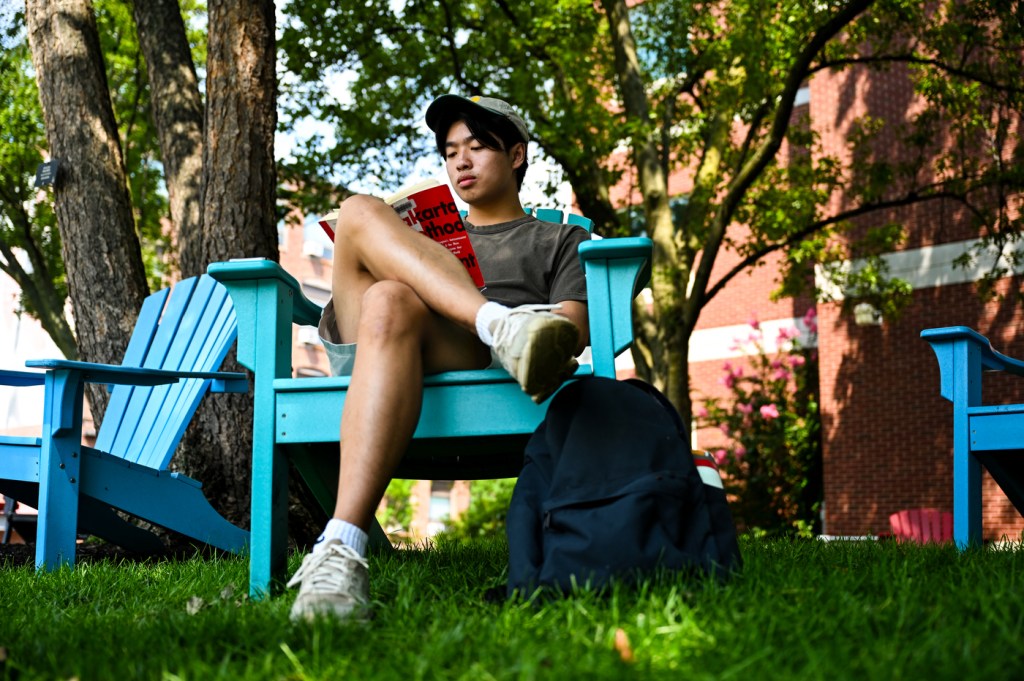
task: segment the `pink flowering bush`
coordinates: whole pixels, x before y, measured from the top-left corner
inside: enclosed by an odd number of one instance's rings
[[[817,326],[815,312],[812,307],[801,321],[808,338],[801,344],[801,331],[795,327],[782,328],[775,339],[778,349],[770,355],[765,350],[764,330],[757,318],[750,321],[750,335],[736,341],[736,347],[743,349],[748,362],[725,362],[719,383],[729,390],[729,398],[708,398],[694,405],[698,427],[715,427],[731,440],[729,446],[711,451],[719,463],[737,522],[741,528],[772,534],[809,534],[817,528],[821,498],[821,453],[816,342]]]

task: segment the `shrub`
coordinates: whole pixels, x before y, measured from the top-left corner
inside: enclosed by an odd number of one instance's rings
[[[800,344],[800,330],[794,327],[780,329],[777,340],[778,350],[770,357],[766,351],[763,332],[757,320],[751,320],[749,337],[736,340],[748,360],[744,363],[725,362],[720,382],[730,390],[730,398],[708,398],[695,410],[699,426],[718,427],[731,441],[730,445],[712,452],[719,464],[737,523],[742,529],[775,535],[793,534],[808,535],[818,529],[821,498],[821,452],[817,357],[813,340],[817,331],[815,312],[812,307],[802,320],[811,342]]]
[[[447,523],[446,533],[454,537],[463,539],[494,536],[504,533],[508,507],[516,480],[511,479],[477,480],[472,482],[470,503],[465,513]]]

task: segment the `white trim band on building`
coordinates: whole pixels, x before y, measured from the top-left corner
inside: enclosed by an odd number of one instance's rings
[[[980,240],[966,240],[884,254],[882,258],[889,268],[889,276],[907,281],[914,290],[941,286],[977,282],[994,269],[1000,268],[1007,272],[1007,276],[1024,274],[1024,239],[1019,239],[1014,243],[1008,243],[1004,252],[990,244],[979,252]],[[819,291],[836,302],[845,298],[842,289],[830,280],[819,265],[815,267],[815,284]],[[856,260],[844,263],[841,268],[844,273],[857,270],[862,266],[863,260]],[[972,255],[972,262],[966,268],[953,265],[957,260],[968,254]],[[1012,261],[1015,257],[1018,262],[1015,267]]]

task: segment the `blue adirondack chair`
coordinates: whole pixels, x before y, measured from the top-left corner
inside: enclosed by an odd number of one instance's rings
[[[994,350],[987,338],[969,328],[959,326],[923,330],[921,337],[931,344],[938,360],[941,378],[940,391],[942,396],[953,403],[953,539],[960,549],[982,544],[981,465],[985,466],[1019,512],[1024,513],[1024,404],[985,405],[983,400],[982,379],[984,371],[1000,371],[1024,377],[1024,362],[1006,356]]]
[[[250,562],[250,596],[258,599],[269,593],[271,583],[285,569],[287,541],[287,456],[324,509],[333,510],[336,493],[339,427],[350,377],[291,377],[292,324],[317,326],[322,309],[303,295],[299,283],[276,263],[266,260],[246,260],[211,264],[207,272],[229,289],[239,321],[238,362],[254,371],[254,428]],[[515,477],[522,466],[525,442],[543,418],[547,403],[536,406],[504,369],[439,373],[425,378],[420,420],[396,477],[418,479],[469,479]],[[592,364],[581,366],[576,376],[615,376],[614,358],[633,343],[632,300],[649,279],[652,242],[644,237],[592,240],[579,246],[588,288]],[[371,529],[371,546],[391,547],[379,526]],[[539,209],[535,214],[542,220],[562,222],[562,211]],[[565,220],[590,228],[591,220],[570,214]],[[478,409],[476,405],[486,405],[486,416]]]
[[[157,537],[120,518],[114,508],[227,551],[241,551],[248,545],[248,533],[228,522],[211,507],[198,482],[168,470],[170,460],[202,397],[209,391],[247,392],[248,384],[244,374],[216,371],[236,337],[236,320],[226,290],[205,274],[149,296],[144,303],[121,365],[110,365],[62,360],[31,360],[25,364],[45,372],[0,371],[0,383],[19,386],[45,385],[43,432],[41,438],[0,436],[0,491],[39,509],[35,567],[51,569],[74,564],[76,537],[79,530],[140,551],[162,548]],[[82,445],[83,386],[90,382],[112,384],[111,398],[93,449]]]

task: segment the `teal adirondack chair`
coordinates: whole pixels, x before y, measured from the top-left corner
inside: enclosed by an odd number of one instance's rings
[[[244,374],[216,371],[236,337],[236,320],[226,290],[205,274],[150,295],[144,303],[121,366],[62,360],[31,360],[25,364],[46,372],[0,371],[0,385],[45,385],[44,424],[41,438],[0,436],[0,492],[39,509],[35,561],[37,569],[74,565],[77,532],[89,533],[135,550],[154,550],[163,547],[156,536],[120,518],[114,508],[222,549],[239,553],[248,545],[248,533],[228,522],[211,507],[198,482],[168,470],[169,462],[202,397],[209,391],[246,392],[249,386]],[[81,445],[84,384],[92,382],[112,384],[110,401],[93,449]]]
[[[349,377],[291,377],[292,324],[317,326],[322,309],[303,295],[299,283],[276,263],[266,260],[244,260],[212,264],[207,272],[229,289],[239,322],[238,360],[254,372],[254,434],[250,561],[250,595],[257,599],[269,593],[271,582],[282,575],[286,560],[287,534],[287,457],[327,513],[334,508],[337,478],[339,425],[349,383]],[[425,378],[421,416],[412,443],[397,472],[397,477],[417,479],[471,479],[515,477],[522,466],[525,442],[543,418],[547,404],[535,405],[504,369],[437,373]],[[581,244],[579,252],[587,277],[592,363],[580,367],[576,376],[615,376],[614,358],[633,343],[632,300],[646,284],[650,271],[651,240],[644,237],[597,239]],[[390,546],[380,527],[371,530],[371,545],[382,549]],[[562,212],[538,208],[536,215],[545,221],[562,222]],[[565,220],[589,228],[592,221],[572,214]]]
[[[931,345],[939,364],[941,396],[953,403],[953,540],[960,549],[982,543],[981,466],[986,468],[1019,512],[1024,513],[1024,404],[986,404],[983,398],[982,379],[985,372],[999,371],[1024,377],[1024,361],[1008,357],[994,350],[987,338],[966,326],[925,329],[920,336]]]

